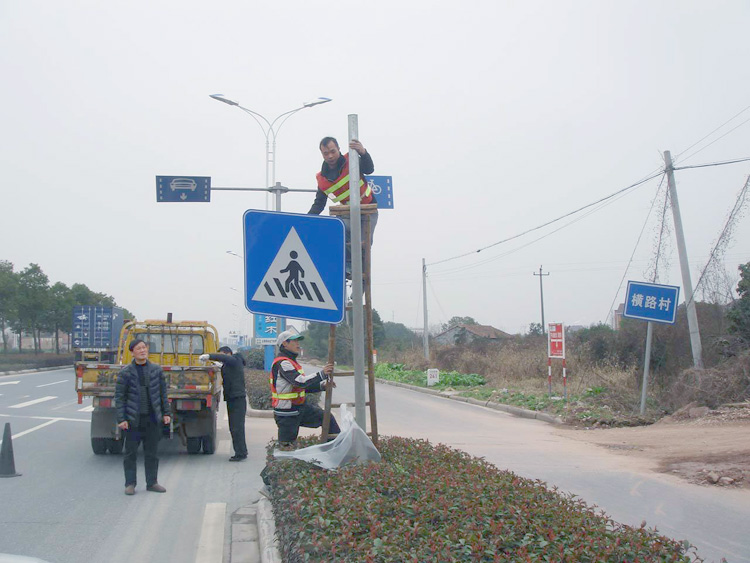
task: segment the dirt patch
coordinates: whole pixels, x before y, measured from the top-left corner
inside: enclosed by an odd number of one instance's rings
[[[654,470],[671,474],[700,485],[750,489],[750,404],[722,406],[715,410],[693,408],[666,418],[648,427],[579,429],[562,428],[557,431],[566,437],[597,444],[623,455],[645,458]]]

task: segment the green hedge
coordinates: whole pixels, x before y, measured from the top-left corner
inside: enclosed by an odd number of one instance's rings
[[[427,376],[425,371],[406,370],[403,364],[389,363],[380,363],[376,365],[375,374],[378,378],[425,387],[427,386]],[[437,388],[477,386],[484,385],[486,382],[483,376],[476,374],[464,374],[454,371],[439,373],[439,382],[433,386]]]
[[[74,354],[44,354],[22,353],[0,353],[0,372],[25,370],[59,366],[68,367],[72,367],[74,363]]]
[[[548,489],[543,482],[524,479],[508,471],[501,471],[485,461],[442,445],[433,446],[427,441],[382,436],[378,446],[383,458],[381,463],[346,467],[331,473],[297,460],[273,460],[271,443],[265,479],[270,488],[283,560],[289,563],[310,561],[367,562],[537,562],[687,562],[693,560],[688,542],[679,543],[644,528],[633,528],[618,524],[579,499]],[[307,439],[300,445],[309,445],[313,440]]]

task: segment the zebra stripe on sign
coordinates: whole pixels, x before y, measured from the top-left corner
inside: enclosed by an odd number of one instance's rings
[[[294,227],[292,227],[254,294],[251,300],[270,303],[301,306],[320,309],[337,310],[336,306],[309,254]]]

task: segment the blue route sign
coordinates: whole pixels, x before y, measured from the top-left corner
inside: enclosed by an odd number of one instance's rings
[[[394,209],[393,198],[392,176],[364,176],[373,192],[379,209]]]
[[[675,323],[679,293],[679,287],[642,282],[628,281],[627,296],[623,316],[649,321],[671,324]]]
[[[257,345],[275,345],[277,336],[277,317],[269,315],[257,314],[253,316],[255,321],[254,342]],[[281,319],[282,329],[281,327],[282,333],[286,328],[286,319]]]
[[[210,202],[210,193],[211,177],[173,176],[156,176],[157,202]]]
[[[340,219],[333,217],[247,210],[243,216],[245,271],[245,290],[246,308],[253,313],[337,324],[344,319],[345,284],[344,273],[344,224]]]

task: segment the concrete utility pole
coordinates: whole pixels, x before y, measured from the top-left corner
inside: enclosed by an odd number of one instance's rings
[[[692,353],[695,368],[703,369],[702,355],[702,347],[692,285],[681,217],[674,176],[674,169],[670,151],[665,151],[664,156],[674,223],[681,269],[682,280],[685,293],[685,298]]]
[[[541,323],[543,334],[544,336],[546,333],[545,321],[544,314],[543,291],[543,277],[551,275],[548,273],[542,273],[542,266],[540,266],[539,273],[533,273],[534,276],[539,276],[540,286],[541,310]]]
[[[425,260],[423,257],[422,261],[423,295],[424,320],[423,333],[424,356],[426,360],[430,360],[429,349],[428,320],[427,296],[426,293],[426,281],[427,273]]]
[[[353,354],[355,393],[355,420],[362,429],[366,431],[365,366],[365,343],[363,299],[362,244],[361,221],[361,203],[359,183],[360,178],[359,155],[355,149],[349,148],[350,227],[352,278],[353,345]],[[348,138],[350,143],[353,139],[359,139],[358,128],[358,116],[351,113],[348,117]]]

